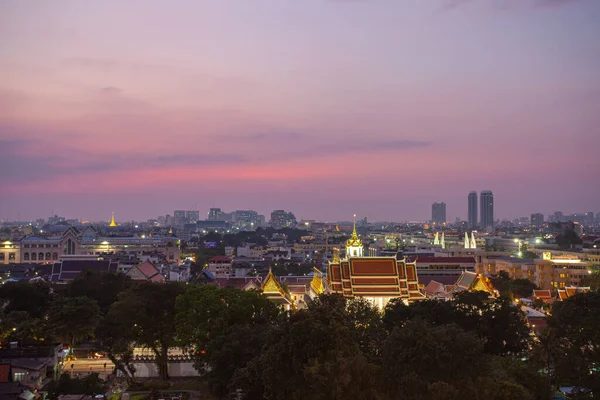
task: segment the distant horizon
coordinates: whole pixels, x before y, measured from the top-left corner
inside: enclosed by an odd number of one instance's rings
[[[255,211],[260,215],[265,215],[267,223],[269,221],[271,212],[275,210],[282,209],[288,212],[292,212],[298,221],[305,220],[313,220],[321,222],[353,222],[353,214],[336,218],[323,218],[307,216],[302,216],[292,209],[284,208],[275,208],[267,212],[252,208],[246,207],[229,209],[221,207],[213,207],[216,208],[221,208],[223,212],[229,213],[238,210],[251,210]],[[93,223],[109,222],[111,220],[112,212],[105,216],[99,216],[92,218],[68,215],[56,211],[51,215],[17,219],[6,219],[6,217],[0,215],[0,220],[5,222],[9,221],[30,222],[39,219],[47,220],[54,215],[68,219],[76,219],[80,221],[86,221]],[[119,224],[133,221],[138,222],[145,222],[151,219],[157,219],[157,217],[169,215],[173,216],[173,211],[178,210],[190,210],[199,211],[200,220],[206,220],[208,216],[209,206],[204,214],[200,209],[186,208],[175,208],[167,212],[146,217],[123,218],[118,212],[115,212],[115,221]],[[507,217],[493,216],[496,221],[511,221],[515,219],[525,217],[530,218],[531,214],[542,213],[545,221],[556,212],[561,212],[565,215],[582,214],[589,212],[593,212],[595,217],[600,211],[593,210],[583,211],[574,211],[557,210],[545,213],[540,211],[531,212],[526,215]],[[356,214],[357,222],[366,216],[369,222],[427,222],[431,220],[431,215],[427,218],[422,219],[416,218],[390,219],[371,218],[367,215]],[[448,216],[446,223],[454,223],[457,218]],[[467,221],[466,214],[465,217],[459,217],[461,221]]]
[[[426,1],[256,0],[208,0],[200,2],[147,0],[84,2],[70,0],[33,4],[16,0],[0,1],[0,37],[5,38],[0,56],[0,172],[0,218],[31,220],[52,212],[91,220],[106,219],[112,211],[138,219],[171,209],[254,209],[263,213],[282,208],[293,211],[297,217],[324,220],[349,219],[354,213],[380,221],[429,220],[433,202],[446,202],[448,221],[467,218],[467,195],[471,191],[493,190],[496,220],[538,213],[599,211],[598,173],[600,141],[600,1],[584,0]]]

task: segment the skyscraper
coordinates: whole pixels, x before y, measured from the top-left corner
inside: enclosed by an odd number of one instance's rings
[[[471,191],[468,196],[468,223],[470,228],[474,228],[477,226],[478,218],[477,195],[477,191]]]
[[[484,229],[489,227],[493,227],[494,223],[494,200],[492,191],[488,190],[485,190],[480,193],[480,226]]]
[[[544,222],[544,215],[540,213],[534,213],[536,214],[531,214],[531,226],[534,227],[538,227],[536,228],[542,227],[542,226]]]
[[[431,217],[432,222],[440,225],[446,222],[446,204],[443,202],[439,203],[433,203],[432,206],[432,219]]]

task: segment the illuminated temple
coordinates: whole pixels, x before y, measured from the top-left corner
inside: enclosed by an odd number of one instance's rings
[[[424,299],[424,295],[419,291],[416,263],[407,262],[406,259],[399,260],[395,257],[363,257],[363,245],[356,231],[356,224],[354,224],[353,232],[346,244],[345,258],[340,259],[338,249],[334,250],[333,261],[329,263],[327,277],[331,292],[341,294],[348,297],[363,297],[382,309],[391,299],[400,298],[407,302]]]

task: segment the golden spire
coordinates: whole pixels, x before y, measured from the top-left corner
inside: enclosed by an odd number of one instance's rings
[[[356,214],[354,214],[354,220],[353,231],[350,239],[348,239],[347,243],[347,247],[362,247],[362,242],[358,236],[357,234],[356,227]]]
[[[111,227],[115,227],[118,225],[115,223],[114,212],[112,212],[111,222],[110,222],[109,226]]]

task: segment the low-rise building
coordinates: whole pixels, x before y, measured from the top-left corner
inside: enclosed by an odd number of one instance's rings
[[[224,256],[212,256],[208,261],[208,270],[217,278],[229,278],[232,274],[232,258]]]

